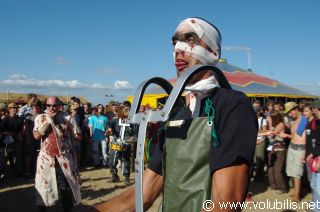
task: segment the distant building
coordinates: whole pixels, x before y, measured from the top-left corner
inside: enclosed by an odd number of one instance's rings
[[[283,83],[273,79],[259,75],[255,73],[250,70],[245,70],[235,66],[228,63],[226,59],[221,59],[217,65],[218,68],[223,71],[223,72],[230,83],[233,89],[241,91],[245,93],[249,97],[253,100],[258,99],[264,103],[269,99],[280,100],[284,102],[291,101],[299,102],[302,100],[311,100],[315,99],[319,97],[289,86]],[[148,104],[152,107],[155,108],[160,104],[164,103],[168,95],[158,86],[155,86],[147,89],[141,104],[144,105]],[[169,81],[173,86],[177,79],[170,79]],[[134,96],[128,96],[127,99],[132,103]]]

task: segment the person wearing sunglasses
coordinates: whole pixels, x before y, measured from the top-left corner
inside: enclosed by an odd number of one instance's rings
[[[80,192],[80,186],[78,180],[78,169],[72,149],[73,143],[81,139],[81,132],[74,118],[68,114],[58,109],[61,103],[58,97],[52,96],[47,99],[46,106],[46,112],[36,116],[33,134],[36,140],[41,140],[41,145],[40,152],[37,159],[37,168],[35,180],[36,196],[36,201],[40,211],[45,211],[48,206],[54,206],[59,198],[64,210],[70,210],[74,205],[79,204],[81,199]]]

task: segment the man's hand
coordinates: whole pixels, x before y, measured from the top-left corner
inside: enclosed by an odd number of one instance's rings
[[[56,111],[52,110],[48,110],[47,113],[52,119],[57,113]]]

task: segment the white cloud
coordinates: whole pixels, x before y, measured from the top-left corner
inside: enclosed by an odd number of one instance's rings
[[[114,89],[129,89],[133,87],[128,81],[124,81],[116,80],[113,85],[114,85]]]
[[[46,95],[76,96],[80,96],[84,97],[90,101],[95,104],[100,103],[104,103],[113,100],[120,101],[124,101],[127,95],[133,95],[134,87],[130,82],[123,80],[117,80],[111,83],[106,84],[108,83],[92,82],[93,83],[83,82],[75,79],[71,80],[63,80],[59,77],[48,80],[31,78],[25,75],[18,74],[14,74],[5,78],[3,77],[4,80],[0,80],[0,92],[5,92],[9,91],[12,93],[36,93]],[[109,98],[105,97],[106,94],[111,94],[115,97]]]
[[[129,83],[131,82],[126,81],[116,80],[113,84],[93,83],[87,83],[81,82],[77,80],[63,80],[57,79],[45,80],[41,80],[27,77],[27,76],[19,74],[14,74],[9,76],[7,80],[0,81],[0,85],[7,86],[5,87],[26,88],[63,88],[76,89],[85,88],[92,89],[96,90],[101,89],[124,90],[129,89],[135,87]]]
[[[38,80],[31,78],[26,78],[28,77],[22,78],[11,78],[13,77],[9,78],[9,79],[1,81],[1,84],[12,87],[25,87],[29,88],[36,87],[48,87],[55,88],[53,87],[64,88],[80,88],[87,87],[87,85],[76,80],[67,81],[59,80]]]

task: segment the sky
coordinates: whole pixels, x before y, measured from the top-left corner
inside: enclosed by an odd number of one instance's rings
[[[222,47],[242,46],[252,49],[252,61],[251,68],[255,73],[275,79],[286,84],[320,96],[320,73],[319,69],[320,55],[320,0],[247,0],[173,1],[165,0],[159,1],[143,0],[139,1],[81,0],[0,0],[0,92],[17,92],[28,93],[33,92],[46,95],[83,96],[93,103],[107,103],[112,100],[124,101],[127,95],[134,95],[136,87],[145,80],[157,76],[169,79],[176,76],[173,60],[171,38],[178,23],[188,17],[201,17],[216,25],[222,35]],[[241,68],[248,68],[248,60],[247,51],[236,51],[224,50],[221,55],[230,63]]]

